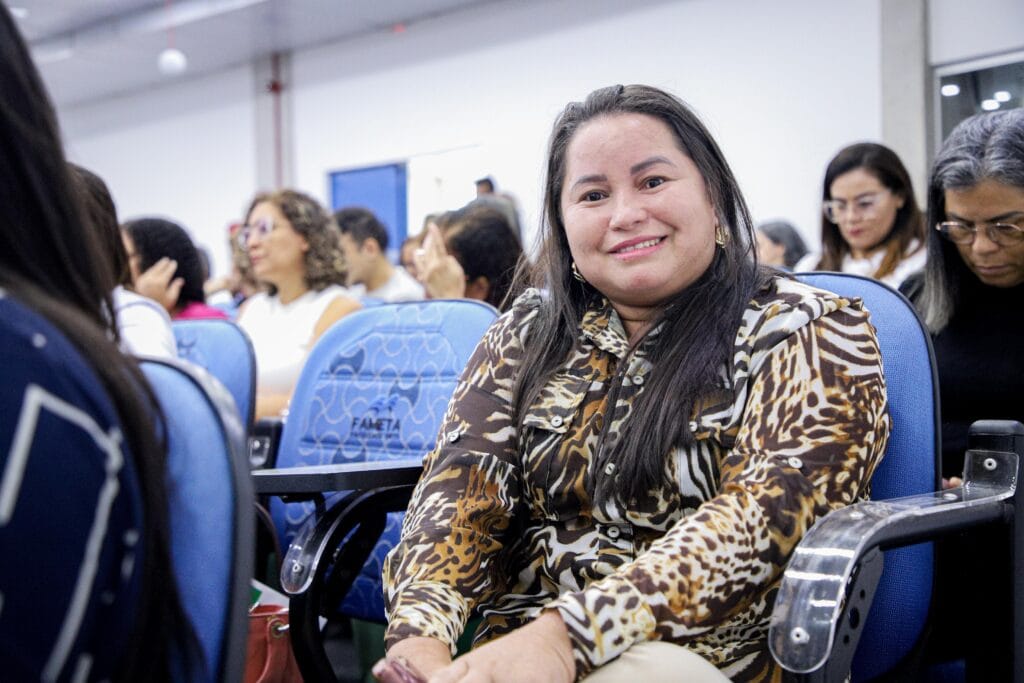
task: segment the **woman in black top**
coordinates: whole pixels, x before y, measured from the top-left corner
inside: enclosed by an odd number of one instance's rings
[[[951,479],[946,485],[958,485],[971,422],[980,419],[1010,419],[1024,421],[1024,283],[1024,109],[973,116],[956,127],[942,147],[932,171],[928,201],[929,236],[927,264],[922,281],[910,293],[932,334],[938,367],[943,425],[943,476]],[[960,658],[967,649],[967,681],[1010,680],[1011,628],[1008,600],[1010,582],[1009,539],[1005,525],[990,525],[949,537],[939,544],[932,659]]]
[[[943,426],[943,476],[952,477],[961,474],[968,426],[977,419],[1012,419],[1024,421],[1024,302],[1024,109],[975,116],[958,125],[945,143],[935,163],[929,190],[929,217],[928,259],[922,283],[913,297],[933,336],[939,372]]]

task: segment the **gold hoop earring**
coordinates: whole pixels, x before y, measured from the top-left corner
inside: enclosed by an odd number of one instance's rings
[[[586,283],[586,281],[579,271],[576,263],[573,260],[571,267],[571,271],[574,278],[578,281],[582,283]]]

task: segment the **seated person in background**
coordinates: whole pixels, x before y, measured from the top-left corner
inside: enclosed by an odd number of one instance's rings
[[[198,250],[187,233],[180,225],[166,219],[146,217],[130,221],[122,225],[136,291],[140,294],[155,299],[164,305],[172,319],[227,319],[225,312],[206,305],[204,286],[205,280],[201,258]],[[149,275],[155,275],[159,278],[154,281],[150,280]],[[166,281],[164,275],[175,279]]]
[[[845,148],[836,155],[827,167],[823,189],[822,254],[809,254],[794,267],[796,271],[817,270],[846,272],[871,277],[897,288],[907,277],[924,267],[926,256],[924,245],[925,228],[915,197],[909,175],[899,157],[890,148],[874,143],[858,143]]]
[[[790,270],[809,252],[799,233],[793,225],[787,221],[780,220],[763,223],[757,226],[756,234],[758,257],[760,263],[782,269]]]
[[[4,367],[0,393],[0,591],[0,677],[4,681],[138,681],[205,680],[188,620],[183,613],[171,569],[164,451],[156,435],[154,418],[160,412],[142,388],[146,383],[134,362],[119,352],[111,294],[115,282],[108,256],[96,238],[106,228],[90,225],[91,208],[81,203],[62,150],[55,112],[7,6],[0,3],[0,138],[5,146],[0,161],[0,297],[36,311],[44,320],[23,325],[4,318],[11,336],[0,352]],[[72,370],[61,355],[69,343],[93,370],[93,377]],[[102,385],[109,402],[97,401],[96,382]]]
[[[254,347],[257,363],[257,418],[281,415],[286,408],[306,358],[316,341],[332,324],[362,306],[342,286],[346,278],[345,263],[338,228],[325,209],[312,197],[292,189],[257,195],[252,201],[239,236],[240,244],[245,244],[255,277],[269,290],[251,296],[239,309],[238,323],[249,335]]]
[[[765,642],[773,595],[787,559],[805,530],[823,514],[867,497],[869,480],[885,449],[889,428],[884,380],[875,334],[860,303],[803,285],[754,263],[752,221],[733,174],[708,131],[681,101],[653,87],[635,85],[604,88],[565,108],[551,134],[545,197],[545,239],[532,284],[548,290],[527,289],[485,335],[454,392],[436,449],[428,455],[406,517],[401,541],[385,562],[389,657],[401,657],[435,680],[528,681],[762,681],[780,675]],[[483,615],[474,650],[452,662],[453,645],[473,610]]]
[[[972,422],[981,418],[1024,420],[1024,268],[1024,109],[978,115],[959,124],[946,140],[934,164],[929,192],[928,264],[923,274],[903,287],[920,310],[932,335],[939,376],[943,426],[943,477],[960,476],[967,442],[967,430]]]
[[[227,228],[228,243],[231,254],[231,272],[227,275],[209,279],[203,286],[209,304],[226,309],[231,317],[236,316],[239,307],[248,297],[258,292],[261,288],[252,273],[252,269],[244,245],[239,243],[239,236],[242,226],[241,222],[234,222]]]
[[[384,226],[370,210],[358,207],[348,207],[335,212],[334,217],[341,231],[341,246],[345,256],[350,292],[354,295],[361,295],[385,302],[415,301],[424,299],[424,288],[403,269],[392,265],[387,257],[388,235]]]
[[[422,242],[426,232],[426,227],[437,217],[432,214],[425,219],[423,230],[416,235],[408,236],[403,242],[400,249],[400,264],[407,273],[414,278],[417,278],[415,262],[415,252],[422,247]]]
[[[417,255],[417,276],[423,284],[429,298],[466,298],[484,301],[499,309],[509,302],[509,296],[517,266],[523,254],[519,240],[512,228],[505,213],[476,199],[459,210],[443,214],[437,218],[443,226],[433,223],[428,226],[422,249]]]
[[[943,475],[949,485],[959,485],[970,423],[980,419],[1006,419],[1024,421],[1024,224],[1024,109],[976,115],[960,123],[946,139],[933,165],[928,195],[928,259],[924,274],[910,280],[902,290],[914,301],[932,334],[938,371],[942,421]],[[1012,680],[1008,654],[1014,650],[1010,613],[992,609],[1005,604],[1011,580],[1007,536],[1003,528],[980,528],[943,540],[939,546],[932,658],[942,661],[963,656],[965,624],[983,623],[991,630],[976,640],[984,649],[967,662],[968,680]],[[973,604],[983,606],[982,611],[972,611]],[[964,586],[972,587],[966,600]]]
[[[131,355],[173,358],[177,356],[177,348],[168,313],[160,304],[131,290],[132,280],[128,257],[118,223],[115,206],[104,181],[86,169],[69,163],[72,181],[91,225],[96,231],[96,239],[107,258],[116,285],[111,292],[122,351]]]

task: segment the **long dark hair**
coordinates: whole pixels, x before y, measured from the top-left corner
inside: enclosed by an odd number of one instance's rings
[[[518,277],[549,291],[549,298],[531,327],[515,391],[515,405],[521,429],[526,409],[572,350],[585,310],[603,300],[602,293],[572,275],[572,260],[561,211],[561,197],[566,171],[566,151],[574,135],[586,123],[601,116],[631,113],[654,117],[670,128],[679,146],[701,172],[720,225],[729,232],[725,245],[716,248],[711,265],[698,279],[667,302],[652,327],[662,324],[661,332],[646,344],[649,357],[658,368],[637,400],[611,456],[621,466],[618,480],[607,479],[607,490],[596,491],[599,497],[615,497],[627,504],[662,483],[668,475],[666,457],[672,448],[693,443],[689,423],[694,407],[720,384],[719,371],[731,356],[741,317],[756,290],[766,282],[769,274],[757,267],[751,217],[734,175],[713,138],[695,114],[679,99],[659,89],[642,85],[616,86],[593,91],[583,102],[569,103],[556,121],[549,145],[542,242],[538,263],[532,271],[523,268]]]
[[[937,333],[944,328],[954,314],[965,286],[979,281],[966,265],[955,244],[941,237],[934,226],[946,219],[945,192],[950,189],[966,190],[989,178],[1009,186],[1024,189],[1024,110],[1015,109],[1006,111],[980,114],[970,117],[956,126],[944,143],[933,165],[928,192],[928,227],[928,251],[923,288],[915,302],[932,332]]]
[[[170,681],[171,652],[196,655],[189,623],[182,612],[170,568],[168,515],[163,448],[155,433],[154,416],[160,414],[138,368],[121,354],[114,343],[114,319],[109,286],[113,274],[102,272],[108,263],[96,243],[84,206],[79,203],[61,146],[54,111],[35,67],[6,7],[0,6],[0,243],[0,285],[55,324],[81,352],[99,376],[115,406],[141,485],[144,504],[144,563],[140,596],[131,645],[124,653],[119,680]],[[192,669],[196,660],[182,662]]]
[[[105,182],[93,172],[76,164],[68,163],[73,183],[79,194],[79,203],[84,207],[89,222],[95,230],[96,239],[103,255],[107,257],[109,264],[107,271],[112,278],[110,290],[119,285],[130,286],[132,282],[129,260],[122,238],[114,202]]]
[[[170,220],[154,217],[145,217],[128,221],[123,226],[133,243],[139,260],[139,271],[145,271],[162,258],[166,257],[178,262],[174,276],[183,278],[183,284],[176,302],[176,310],[180,311],[191,303],[205,303],[204,282],[204,270],[199,251],[188,234],[182,226]]]
[[[883,240],[886,251],[877,271],[871,276],[879,279],[891,274],[904,258],[915,239],[919,244],[919,249],[924,247],[925,229],[922,215],[916,200],[909,174],[896,153],[886,146],[875,143],[857,143],[840,150],[827,167],[823,185],[823,201],[831,200],[831,187],[836,178],[850,171],[861,169],[878,179],[882,185],[904,200],[903,206],[898,209],[891,229]],[[820,270],[841,271],[842,259],[851,251],[838,227],[821,214],[822,257],[817,267]]]

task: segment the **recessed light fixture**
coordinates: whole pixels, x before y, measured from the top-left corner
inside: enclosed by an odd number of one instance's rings
[[[946,97],[950,97],[957,96],[960,92],[960,87],[955,84],[947,84],[942,86],[940,91],[942,95]]]
[[[27,18],[29,14],[29,10],[27,8],[19,6],[10,6],[9,9],[11,13],[15,18],[19,20],[23,20]]]
[[[986,111],[993,111],[1000,108],[1000,104],[997,100],[993,99],[987,99],[982,101],[981,108]]]
[[[997,101],[1002,103],[1010,101],[1011,97],[1010,91],[1001,90],[994,93],[993,98]]]

